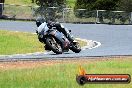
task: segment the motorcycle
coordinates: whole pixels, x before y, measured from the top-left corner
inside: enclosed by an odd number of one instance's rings
[[[41,41],[43,41],[45,44],[45,48],[44,46],[45,50],[47,50],[52,51],[57,54],[62,54],[64,52],[68,52],[69,50],[69,49],[76,53],[79,53],[81,50],[81,48],[78,42],[73,39],[73,36],[72,39],[73,41],[68,40],[63,33],[59,32],[56,28],[51,28],[53,29],[49,29],[44,35],[39,35],[44,37],[43,38]],[[68,30],[70,35],[71,35],[71,30]]]

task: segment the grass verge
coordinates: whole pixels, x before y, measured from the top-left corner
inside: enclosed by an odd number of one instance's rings
[[[130,58],[114,58],[94,59],[89,59],[71,60],[63,60],[49,61],[25,62],[11,62],[0,63],[0,84],[1,88],[82,88],[82,87],[76,83],[76,74],[78,74],[78,69],[79,65],[83,65],[82,66],[86,71],[89,74],[128,74],[132,75],[132,64],[131,66],[132,61],[132,57]],[[130,88],[132,87],[132,83],[128,84],[88,84],[84,85],[83,88]],[[24,68],[21,67],[25,66],[24,67]],[[26,66],[27,64],[27,68]]]
[[[44,45],[40,43],[37,38],[37,35],[34,35],[30,33],[14,32],[10,31],[0,30],[0,55],[7,54],[14,54],[27,53],[38,52],[36,51],[40,52],[44,51],[43,46]]]
[[[32,0],[5,0],[6,5],[7,4],[11,4],[22,5],[33,5]],[[66,0],[66,4],[71,7],[74,8],[76,0]],[[34,4],[36,5],[35,2]]]
[[[32,5],[32,0],[5,0],[5,3],[8,4],[23,5]]]
[[[44,52],[44,47],[43,47],[44,45],[38,41],[37,35],[32,34],[30,33],[16,32],[8,31],[0,30],[0,55],[16,54],[32,53],[35,52]],[[86,42],[78,40],[77,40],[80,44],[81,46],[85,46],[86,44]]]

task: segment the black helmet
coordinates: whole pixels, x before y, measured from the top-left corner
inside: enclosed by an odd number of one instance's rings
[[[41,17],[38,17],[36,20],[36,24],[38,28],[42,23],[46,22],[45,18]]]

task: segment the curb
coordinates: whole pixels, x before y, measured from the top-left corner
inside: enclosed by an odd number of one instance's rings
[[[96,41],[84,39],[78,38],[75,39],[80,40],[86,42],[88,44],[86,46],[82,47],[82,50],[91,49],[96,48],[102,45],[101,44],[101,43]]]

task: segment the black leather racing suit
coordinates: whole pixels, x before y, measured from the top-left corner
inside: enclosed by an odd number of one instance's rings
[[[47,25],[50,30],[52,27],[56,27],[56,28],[58,31],[63,33],[66,37],[66,39],[67,37],[69,41],[73,41],[73,39],[70,34],[69,32],[70,31],[61,26],[62,25],[58,22],[54,22],[51,21],[47,22]]]
[[[61,26],[62,25],[58,22],[54,22],[51,21],[47,22],[47,25],[49,29],[52,29],[52,27],[55,27],[58,31],[63,33],[66,37],[66,39],[67,37],[69,41],[74,41],[74,40],[71,36],[69,30],[68,30]],[[42,38],[38,36],[39,41],[43,43],[43,38]]]

